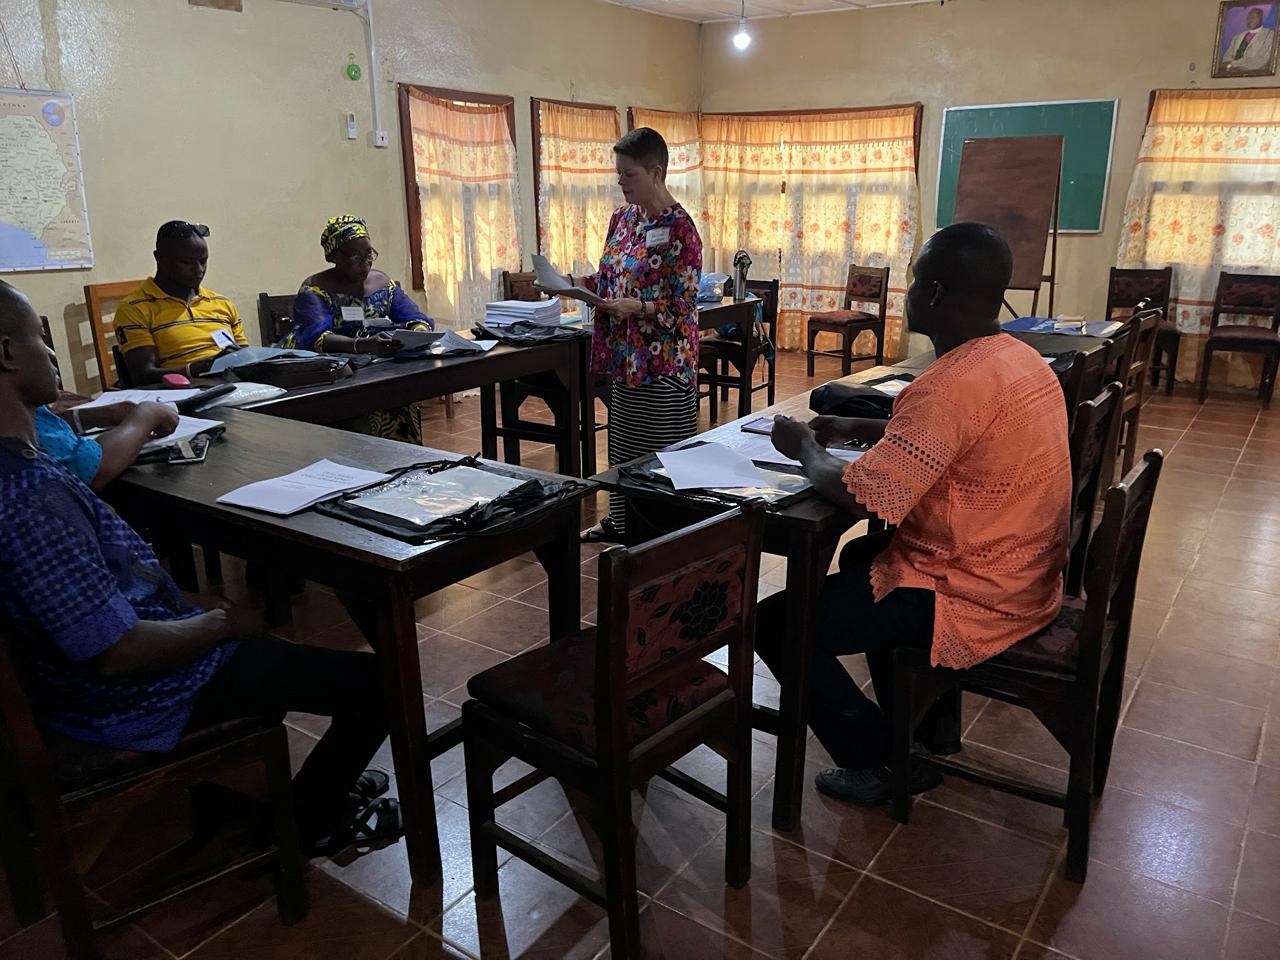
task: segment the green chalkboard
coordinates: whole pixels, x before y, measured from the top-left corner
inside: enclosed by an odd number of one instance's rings
[[[944,116],[939,167],[937,225],[941,227],[952,223],[958,172],[964,142],[970,139],[1063,134],[1064,150],[1061,190],[1059,228],[1063,232],[1100,232],[1110,168],[1117,100],[1086,100],[955,107],[946,109]]]

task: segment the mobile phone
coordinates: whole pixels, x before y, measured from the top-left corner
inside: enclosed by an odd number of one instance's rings
[[[771,435],[774,423],[773,417],[758,417],[742,425],[741,431],[765,435]]]
[[[197,436],[186,440],[181,440],[176,443],[169,452],[167,463],[175,464],[202,463],[206,459],[207,451],[211,442],[210,438],[203,436]]]

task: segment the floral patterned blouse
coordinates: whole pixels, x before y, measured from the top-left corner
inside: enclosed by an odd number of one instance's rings
[[[605,299],[632,298],[655,303],[656,315],[619,318],[598,311],[595,315],[592,349],[592,369],[628,386],[641,386],[663,377],[674,376],[692,383],[696,380],[698,345],[696,302],[702,263],[702,246],[696,227],[682,206],[675,203],[650,220],[639,205],[620,207],[610,220],[605,248],[596,274],[583,278],[584,285]]]

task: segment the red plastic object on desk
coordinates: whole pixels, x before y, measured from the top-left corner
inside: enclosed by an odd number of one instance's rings
[[[164,388],[171,388],[175,389],[188,388],[192,386],[191,381],[185,376],[180,374],[171,373],[162,375],[161,383]]]

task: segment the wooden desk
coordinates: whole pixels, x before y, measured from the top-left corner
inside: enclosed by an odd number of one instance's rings
[[[590,342],[585,339],[555,342],[526,347],[513,347],[499,344],[486,353],[409,361],[381,360],[357,370],[354,376],[336,383],[293,389],[281,396],[245,407],[260,413],[317,424],[329,424],[431,398],[497,384],[507,380],[544,373],[554,374],[567,394],[567,409],[580,411],[567,425],[567,439],[557,464],[561,473],[571,476],[582,476],[582,423],[593,417],[586,386],[586,352]],[[591,455],[587,462],[594,463],[594,433],[587,445]]]
[[[368,613],[359,624],[381,662],[399,797],[404,817],[410,870],[416,881],[433,882],[441,874],[430,759],[461,741],[457,722],[429,735],[426,727],[413,601],[532,549],[548,573],[550,635],[565,636],[580,630],[579,503],[589,490],[560,504],[532,524],[507,534],[412,545],[312,511],[284,517],[218,505],[216,498],[244,484],[286,474],[325,457],[380,471],[438,458],[456,459],[458,455],[304,423],[285,423],[276,418],[241,410],[218,410],[216,416],[227,424],[224,436],[211,447],[206,463],[186,466],[163,464],[132,467],[109,488],[110,499],[123,515],[150,526],[180,529],[194,541],[323,584],[351,591],[370,601]],[[523,469],[531,477],[549,475]]]
[[[726,397],[729,385],[735,387],[738,395],[737,416],[742,417],[750,414],[752,397],[751,380],[755,364],[745,362],[752,344],[758,344],[759,340],[754,334],[754,328],[760,313],[762,300],[752,293],[742,300],[735,302],[732,297],[725,297],[718,303],[699,303],[697,307],[699,332],[716,329],[731,323],[737,323],[741,336],[734,342],[742,352],[736,385],[720,383]],[[711,388],[712,392],[718,387],[714,381]],[[715,397],[711,409],[716,410]]]

